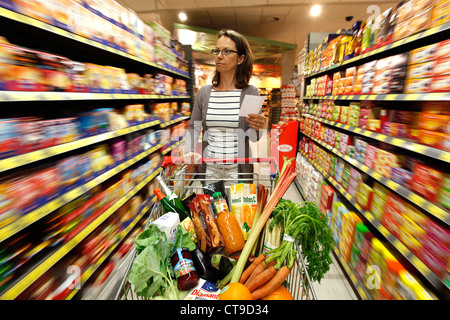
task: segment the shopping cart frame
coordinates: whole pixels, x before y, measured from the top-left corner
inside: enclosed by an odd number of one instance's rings
[[[186,196],[186,191],[191,191],[197,189],[202,189],[203,184],[210,182],[218,181],[217,178],[209,177],[204,173],[187,173],[195,176],[191,178],[185,178],[187,165],[177,172],[179,173],[171,174],[164,170],[169,166],[180,164],[182,161],[178,158],[167,159],[167,156],[162,165],[162,169],[160,175],[169,187],[170,187],[182,197]],[[294,265],[286,281],[294,300],[317,300],[317,298],[306,267],[305,261],[301,252],[301,248],[296,241],[295,246],[297,253],[297,257]],[[126,274],[116,295],[115,300],[146,300],[146,298],[140,297],[132,290],[131,285],[128,281],[128,276],[132,266],[133,261],[136,256],[136,250],[133,246],[134,256],[127,268]],[[261,178],[258,173],[246,174],[237,174],[237,175],[239,181],[259,184],[261,182],[269,183],[268,188],[272,191],[275,179],[273,175],[266,178]],[[255,158],[235,159],[231,162],[228,160],[224,162],[224,159],[213,159],[202,159],[202,163],[264,163],[270,162],[274,158]],[[158,218],[164,213],[161,205],[157,201],[152,208],[151,213],[146,223],[146,228],[150,223]],[[236,181],[236,177],[227,179],[221,179],[224,181]],[[200,182],[201,186],[193,186],[191,182]]]

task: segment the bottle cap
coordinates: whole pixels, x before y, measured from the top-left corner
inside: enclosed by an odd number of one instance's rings
[[[220,191],[213,193],[213,198],[218,198],[222,197],[222,195]]]
[[[158,200],[160,200],[164,198],[165,196],[160,189],[161,188],[157,188],[153,190],[154,194],[157,196]]]

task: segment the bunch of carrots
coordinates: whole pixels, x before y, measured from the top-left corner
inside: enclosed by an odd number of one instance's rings
[[[246,286],[252,294],[253,301],[262,298],[278,289],[287,278],[291,270],[285,265],[276,270],[275,267],[276,261],[267,262],[266,257],[261,253],[242,274],[238,281]]]

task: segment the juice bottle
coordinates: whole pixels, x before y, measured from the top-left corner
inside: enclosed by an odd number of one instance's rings
[[[216,210],[217,216],[216,220],[220,232],[223,238],[224,244],[224,250],[227,255],[230,255],[241,250],[245,246],[245,241],[239,224],[235,216],[231,213],[225,200],[220,192],[213,193],[214,201],[214,206]]]

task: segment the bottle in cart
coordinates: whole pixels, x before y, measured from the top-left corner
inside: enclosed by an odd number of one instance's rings
[[[230,255],[239,251],[243,249],[245,242],[241,229],[236,217],[230,211],[226,201],[222,196],[221,192],[217,192],[212,195],[214,199],[213,204],[214,208],[215,207],[217,215],[216,222],[217,220],[218,227],[224,241],[224,250],[227,255]]]
[[[189,216],[180,199],[178,197],[179,203],[178,205],[178,201],[173,201],[160,190],[160,188],[156,188],[155,190],[154,188],[154,193],[157,197],[163,207],[163,208],[166,213],[169,212],[174,212],[178,213],[180,217],[180,221],[182,221],[189,217]]]
[[[174,206],[185,212],[186,217],[190,216],[189,215],[189,212],[183,204],[181,199],[170,189],[164,181],[161,176],[157,176],[156,180],[160,186],[160,190],[165,194],[169,201],[173,203]],[[180,221],[183,221],[184,219],[180,219]],[[181,218],[181,214],[180,217]]]

